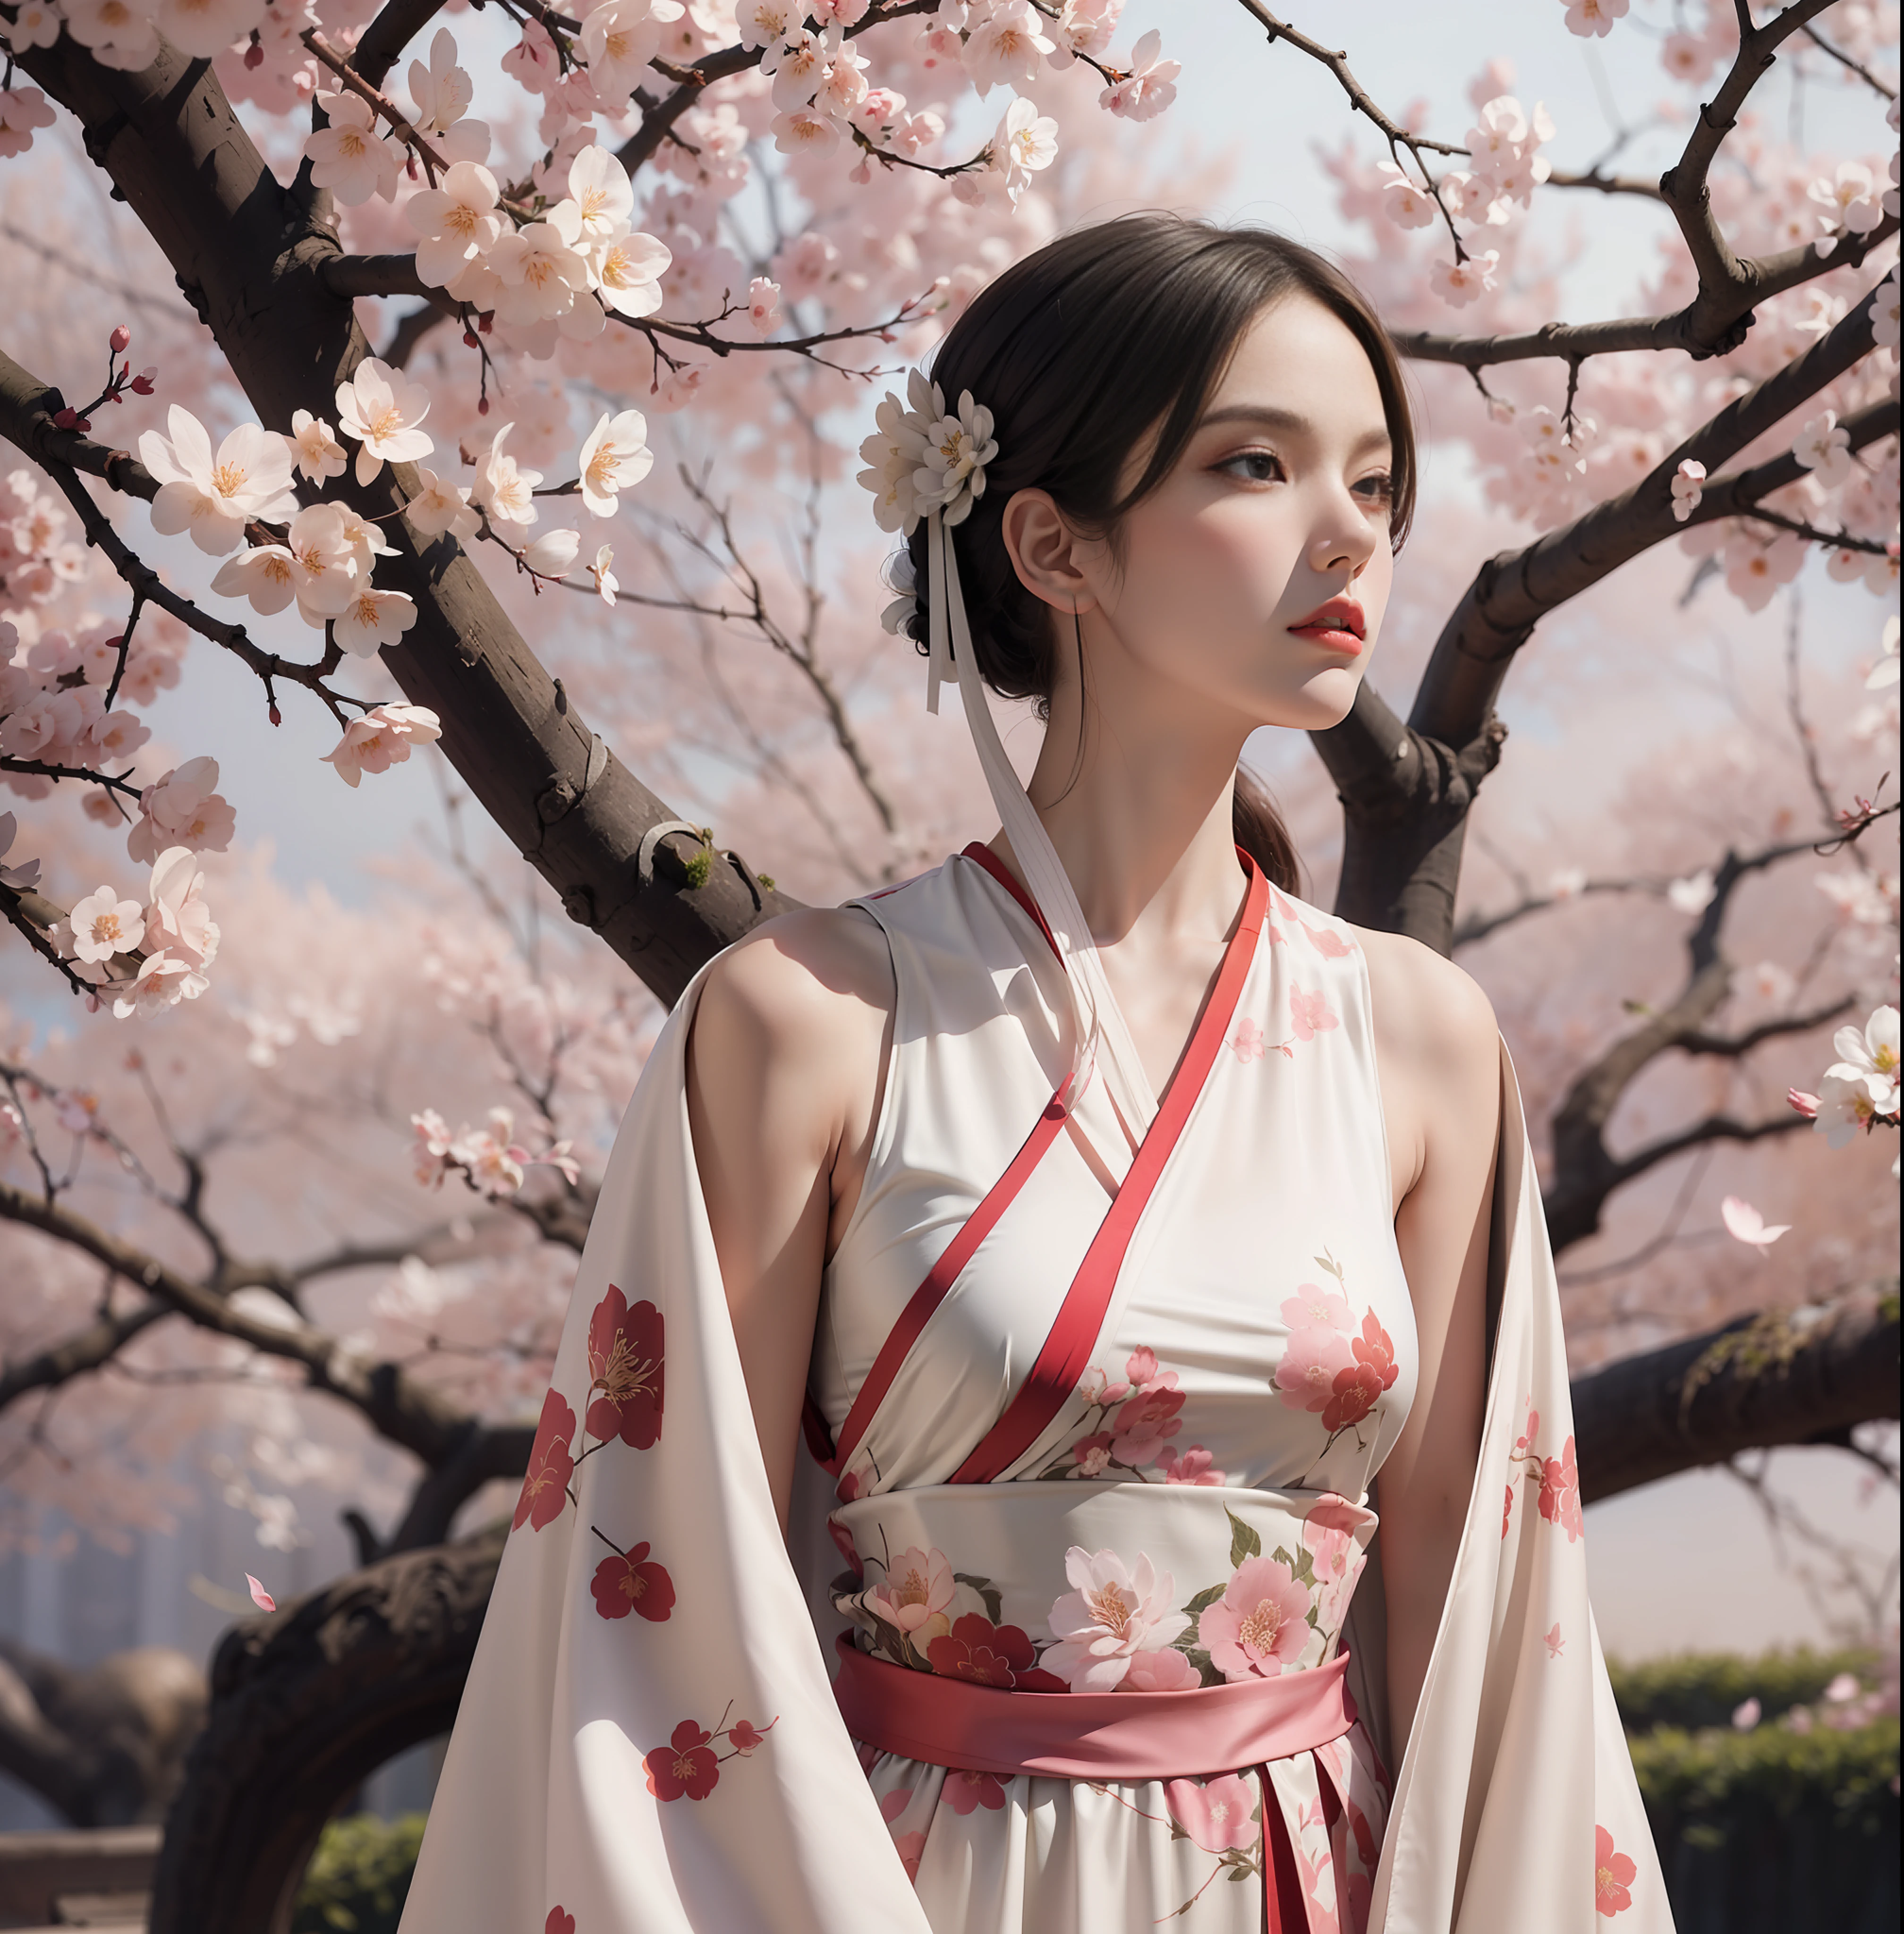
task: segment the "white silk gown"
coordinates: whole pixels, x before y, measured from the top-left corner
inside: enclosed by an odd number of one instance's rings
[[[1252,878],[1224,968],[1153,1121],[1127,1124],[1103,1080],[1068,1088],[1074,1028],[1064,965],[1012,882],[975,850],[863,903],[888,938],[898,987],[895,1038],[864,1188],[827,1274],[812,1371],[815,1444],[842,1454],[828,1475],[803,1450],[790,1562],[769,1496],[693,1158],[682,1075],[694,983],[653,1050],[609,1166],[537,1440],[402,1920],[403,1934],[1118,1934],[1154,1927],[1354,1934],[1670,1934],[1671,1918],[1592,1624],[1556,1285],[1518,1099],[1503,1052],[1503,1128],[1492,1240],[1490,1391],[1467,1526],[1405,1760],[1387,1770],[1374,1481],[1416,1395],[1416,1333],[1394,1234],[1366,967],[1352,928]],[[962,1753],[914,1743],[895,1713],[960,1705]],[[1243,1746],[1207,1716],[1278,1703],[1302,1716]],[[1160,1712],[1143,1776],[1119,1776],[1116,1719]],[[1024,1771],[1026,1726],[1065,1764],[1072,1712],[1080,1773]]]

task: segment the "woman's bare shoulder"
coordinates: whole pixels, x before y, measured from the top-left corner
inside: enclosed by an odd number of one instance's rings
[[[863,1047],[869,1034],[872,1056],[896,999],[893,972],[884,933],[872,917],[854,908],[803,908],[762,922],[716,959],[703,983],[695,1019],[696,1033],[722,1038],[730,1063],[765,1052],[785,1065],[823,1068]]]
[[[1410,936],[1357,926],[1352,929],[1367,963],[1378,1052],[1396,1055],[1425,1073],[1457,1075],[1484,1071],[1491,1080],[1498,1063],[1499,1026],[1490,999],[1478,984],[1460,965]]]

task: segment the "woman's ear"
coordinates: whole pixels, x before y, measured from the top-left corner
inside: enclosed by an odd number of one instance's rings
[[[1084,551],[1092,549],[1068,526],[1049,493],[1040,489],[1022,489],[1014,494],[1002,514],[1001,533],[1017,578],[1028,591],[1053,608],[1068,614],[1092,610],[1098,601],[1085,569]]]

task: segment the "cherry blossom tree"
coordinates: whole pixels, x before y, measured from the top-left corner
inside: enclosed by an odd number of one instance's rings
[[[68,126],[128,211],[125,282],[63,216],[65,177],[9,210],[8,245],[62,275],[0,326],[0,905],[16,943],[0,1059],[0,1255],[30,1295],[1,1316],[0,1449],[11,1490],[110,1537],[179,1508],[165,1463],[215,1418],[242,1445],[214,1474],[269,1552],[301,1536],[294,1493],[315,1483],[348,1502],[364,1570],[233,1638],[167,1853],[154,1926],[240,1928],[267,1920],[336,1793],[452,1711],[497,1546],[448,1541],[486,1490],[519,1478],[604,1152],[661,1010],[711,952],[784,907],[905,877],[972,827],[972,773],[915,723],[917,664],[879,634],[878,558],[849,475],[874,401],[998,270],[1068,224],[1119,207],[1213,198],[1170,147],[1170,18],[1109,0],[610,0],[573,16],[534,0],[0,0],[0,158],[32,170]],[[1861,691],[1808,667],[1797,602],[1808,559],[1867,600],[1874,643],[1898,579],[1896,11],[1859,0],[1692,0],[1652,24],[1680,152],[1658,180],[1554,158],[1577,144],[1493,61],[1460,116],[1376,102],[1344,53],[1253,0],[1236,0],[1262,36],[1265,87],[1325,90],[1345,117],[1318,173],[1363,242],[1345,259],[1389,320],[1439,444],[1464,454],[1481,503],[1444,509],[1390,624],[1417,683],[1405,719],[1372,685],[1280,790],[1306,851],[1339,851],[1338,910],[1463,955],[1494,993],[1551,1157],[1543,1179],[1575,1339],[1582,1488],[1589,1498],[1765,1444],[1836,1440],[1896,1411],[1895,1210],[1880,1137],[1897,1119],[1895,624]],[[1785,735],[1776,765],[1740,772],[1722,744],[1634,762],[1631,806],[1556,826],[1491,808],[1538,774],[1503,754],[1502,688],[1545,676],[1538,640],[1592,610],[1637,667],[1658,647],[1662,598],[1794,613],[1772,679]],[[255,681],[259,732],[294,703],[329,715],[333,772],[368,804],[393,765],[447,761],[452,830],[363,912],[289,893],[246,855],[213,758],[146,723],[218,658]],[[1646,204],[1670,237],[1625,313],[1556,321],[1564,225],[1619,201]],[[1830,153],[1781,143],[1753,95],[1797,67],[1836,104]],[[1583,40],[1643,31],[1620,0],[1564,8]],[[56,1038],[44,1017],[63,987],[78,1023]],[[1716,1248],[1686,1226],[1702,1190]]]

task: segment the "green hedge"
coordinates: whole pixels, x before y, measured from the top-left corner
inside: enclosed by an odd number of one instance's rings
[[[1628,1668],[1610,1664],[1641,1791],[1660,1854],[1679,1934],[1890,1934],[1899,1914],[1899,1723],[1894,1713],[1843,1730],[1816,1721],[1804,1731],[1785,1717],[1799,1707],[1821,1713],[1823,1689],[1842,1672],[1852,1673],[1867,1689],[1878,1684],[1878,1658],[1870,1652],[1798,1652],[1749,1658],[1725,1655],[1680,1656]],[[1752,1730],[1733,1727],[1731,1713],[1750,1697],[1759,1700],[1764,1716]]]
[[[1842,1673],[1850,1672],[1868,1687],[1876,1681],[1878,1655],[1867,1649],[1818,1652],[1806,1648],[1792,1651],[1773,1651],[1755,1658],[1731,1654],[1680,1654],[1631,1667],[1610,1659],[1607,1667],[1622,1719],[1630,1734],[1646,1732],[1665,1726],[1694,1731],[1708,1727],[1730,1727],[1732,1713],[1748,1698],[1757,1697],[1762,1707],[1761,1723],[1773,1720],[1795,1706],[1810,1704],[1821,1698],[1827,1685]]]
[[[324,1830],[294,1906],[291,1934],[395,1934],[424,1831],[426,1815],[412,1812],[387,1823],[368,1813],[350,1815],[330,1821]]]

